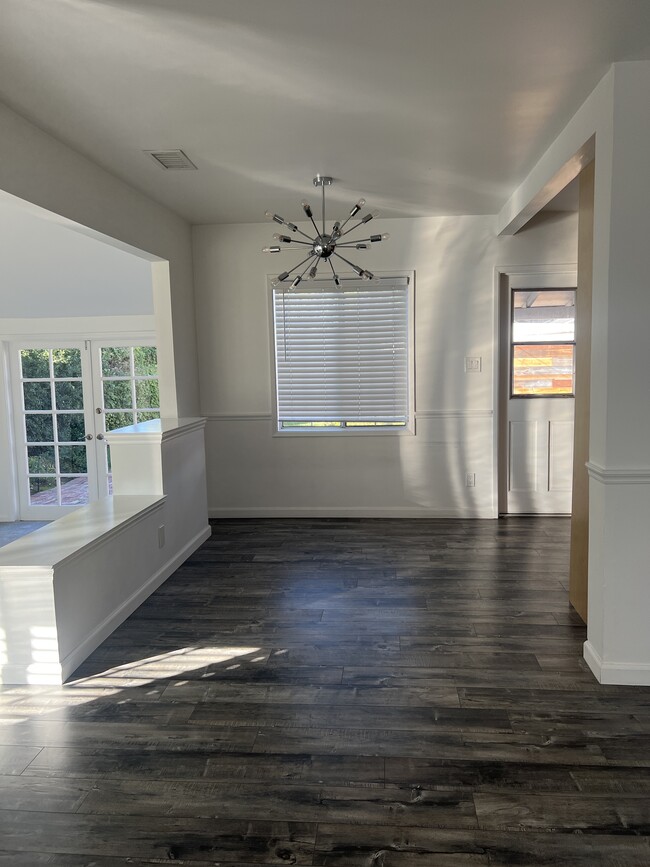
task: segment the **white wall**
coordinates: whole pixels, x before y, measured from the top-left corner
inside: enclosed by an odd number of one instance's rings
[[[390,240],[356,256],[375,272],[415,271],[417,436],[311,436],[284,438],[272,435],[271,375],[268,274],[276,274],[297,255],[289,251],[272,257],[260,252],[274,233],[272,224],[205,226],[193,228],[196,298],[201,314],[198,322],[201,411],[207,418],[208,503],[211,515],[437,515],[468,515],[495,517],[494,460],[495,266],[575,263],[577,245],[575,215],[554,213],[514,237],[495,238],[493,217],[457,217],[379,221],[377,229],[391,232]],[[484,360],[481,374],[464,374],[464,356],[478,356]],[[468,489],[464,484],[466,471],[476,472],[476,488]]]
[[[161,400],[165,400],[168,415],[195,415],[198,407],[198,387],[190,228],[184,220],[28,122],[0,103],[0,190],[75,222],[118,242],[146,253],[143,257],[153,261],[155,310],[159,337],[165,335],[161,348]],[[157,262],[158,258],[169,262],[170,298],[165,298],[166,278]]]
[[[650,601],[649,571],[650,537],[646,529],[650,521],[650,408],[647,373],[650,357],[647,329],[650,318],[650,248],[647,241],[647,211],[650,194],[647,148],[650,137],[650,62],[616,63],[519,187],[501,213],[498,224],[504,230],[518,222],[529,206],[566,166],[575,165],[575,157],[590,139],[595,139],[594,246],[589,468],[590,486],[588,605],[588,640],[585,645],[585,658],[601,682],[650,685],[650,631],[646,622]]]
[[[49,220],[41,219],[21,208],[0,202],[0,318],[86,317],[112,315],[132,315],[153,314],[151,263]]]

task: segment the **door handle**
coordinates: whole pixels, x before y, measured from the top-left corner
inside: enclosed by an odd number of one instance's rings
[[[104,440],[105,438],[104,434],[101,433],[97,435],[96,439],[99,440]]]
[[[90,441],[93,439],[93,435],[89,433],[85,435],[85,439],[88,441]]]

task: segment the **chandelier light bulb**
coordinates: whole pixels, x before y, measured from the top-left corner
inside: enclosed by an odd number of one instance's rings
[[[277,246],[269,246],[262,248],[262,252],[265,253],[277,253],[281,251],[281,247]]]
[[[285,221],[282,217],[268,210],[264,213],[266,217],[282,225]]]
[[[386,232],[387,233],[382,233],[381,238],[383,240],[388,240],[390,237],[390,233]]]
[[[309,274],[309,279],[313,279],[316,277],[318,264],[316,264],[310,269]]]
[[[291,285],[290,288],[293,289],[297,287],[301,281],[302,278],[300,276],[296,276]]]
[[[311,218],[313,214],[312,213],[311,207],[308,201],[306,200],[302,200],[301,203],[302,206],[306,215]]]

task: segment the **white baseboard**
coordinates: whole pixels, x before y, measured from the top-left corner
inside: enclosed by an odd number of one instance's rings
[[[87,657],[157,589],[211,534],[211,529],[208,525],[198,533],[173,557],[167,562],[87,636],[82,643],[69,653],[61,663],[62,680],[65,681]]]
[[[243,518],[422,518],[461,518],[494,519],[498,518],[497,514],[476,509],[456,509],[452,510],[409,507],[339,507],[335,508],[321,507],[231,507],[212,507],[208,509],[208,516],[214,519]]]
[[[604,662],[591,643],[587,640],[584,644],[584,658],[600,684],[617,685],[650,686],[650,663]]]

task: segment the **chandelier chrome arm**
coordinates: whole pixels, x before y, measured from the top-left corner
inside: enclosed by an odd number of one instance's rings
[[[370,220],[374,219],[377,215],[376,213],[372,212],[366,215],[365,215],[363,219],[344,232],[340,232],[339,238],[344,236],[350,233],[359,227],[359,226],[367,224]]]
[[[315,254],[311,251],[310,255],[293,267],[291,270],[283,272],[277,277],[277,282],[283,282],[295,271],[299,268],[306,262],[311,260]]]
[[[365,279],[373,279],[375,275],[371,272],[366,270],[356,265],[344,257],[339,254],[335,252],[334,255],[341,259],[353,269],[357,275]]]
[[[311,241],[310,237],[296,226],[296,225],[285,220],[279,215],[268,210],[265,212],[265,216],[273,221],[283,225],[287,226],[292,232],[300,234],[304,237]]]
[[[384,233],[382,234],[378,234],[372,235],[366,238],[357,239],[353,241],[351,240],[342,244],[337,243],[337,248],[353,246],[362,243],[370,242],[374,243],[386,240],[390,237],[389,233]]]
[[[330,267],[332,271],[334,281],[336,286],[340,288],[340,281],[338,276],[335,270],[332,262],[331,258],[327,260]]]
[[[308,270],[310,270],[310,265],[309,262],[300,275],[296,276],[291,284],[290,289],[296,288],[303,279]],[[318,263],[319,259],[317,262],[311,269],[310,273],[310,277],[314,277],[316,273]]]
[[[304,211],[307,216],[311,221],[314,227],[317,237],[320,233],[319,230],[314,220],[313,215],[310,204],[305,199],[301,203]]]
[[[308,241],[303,241],[296,239],[291,238],[290,236],[282,235],[275,233],[273,236],[273,238],[282,242],[285,244],[296,244],[309,246],[313,246],[313,242],[311,239]]]
[[[366,203],[365,199],[362,198],[354,205],[345,221],[339,226],[338,230],[339,238],[341,234],[341,231],[349,221],[353,217],[364,207]]]

